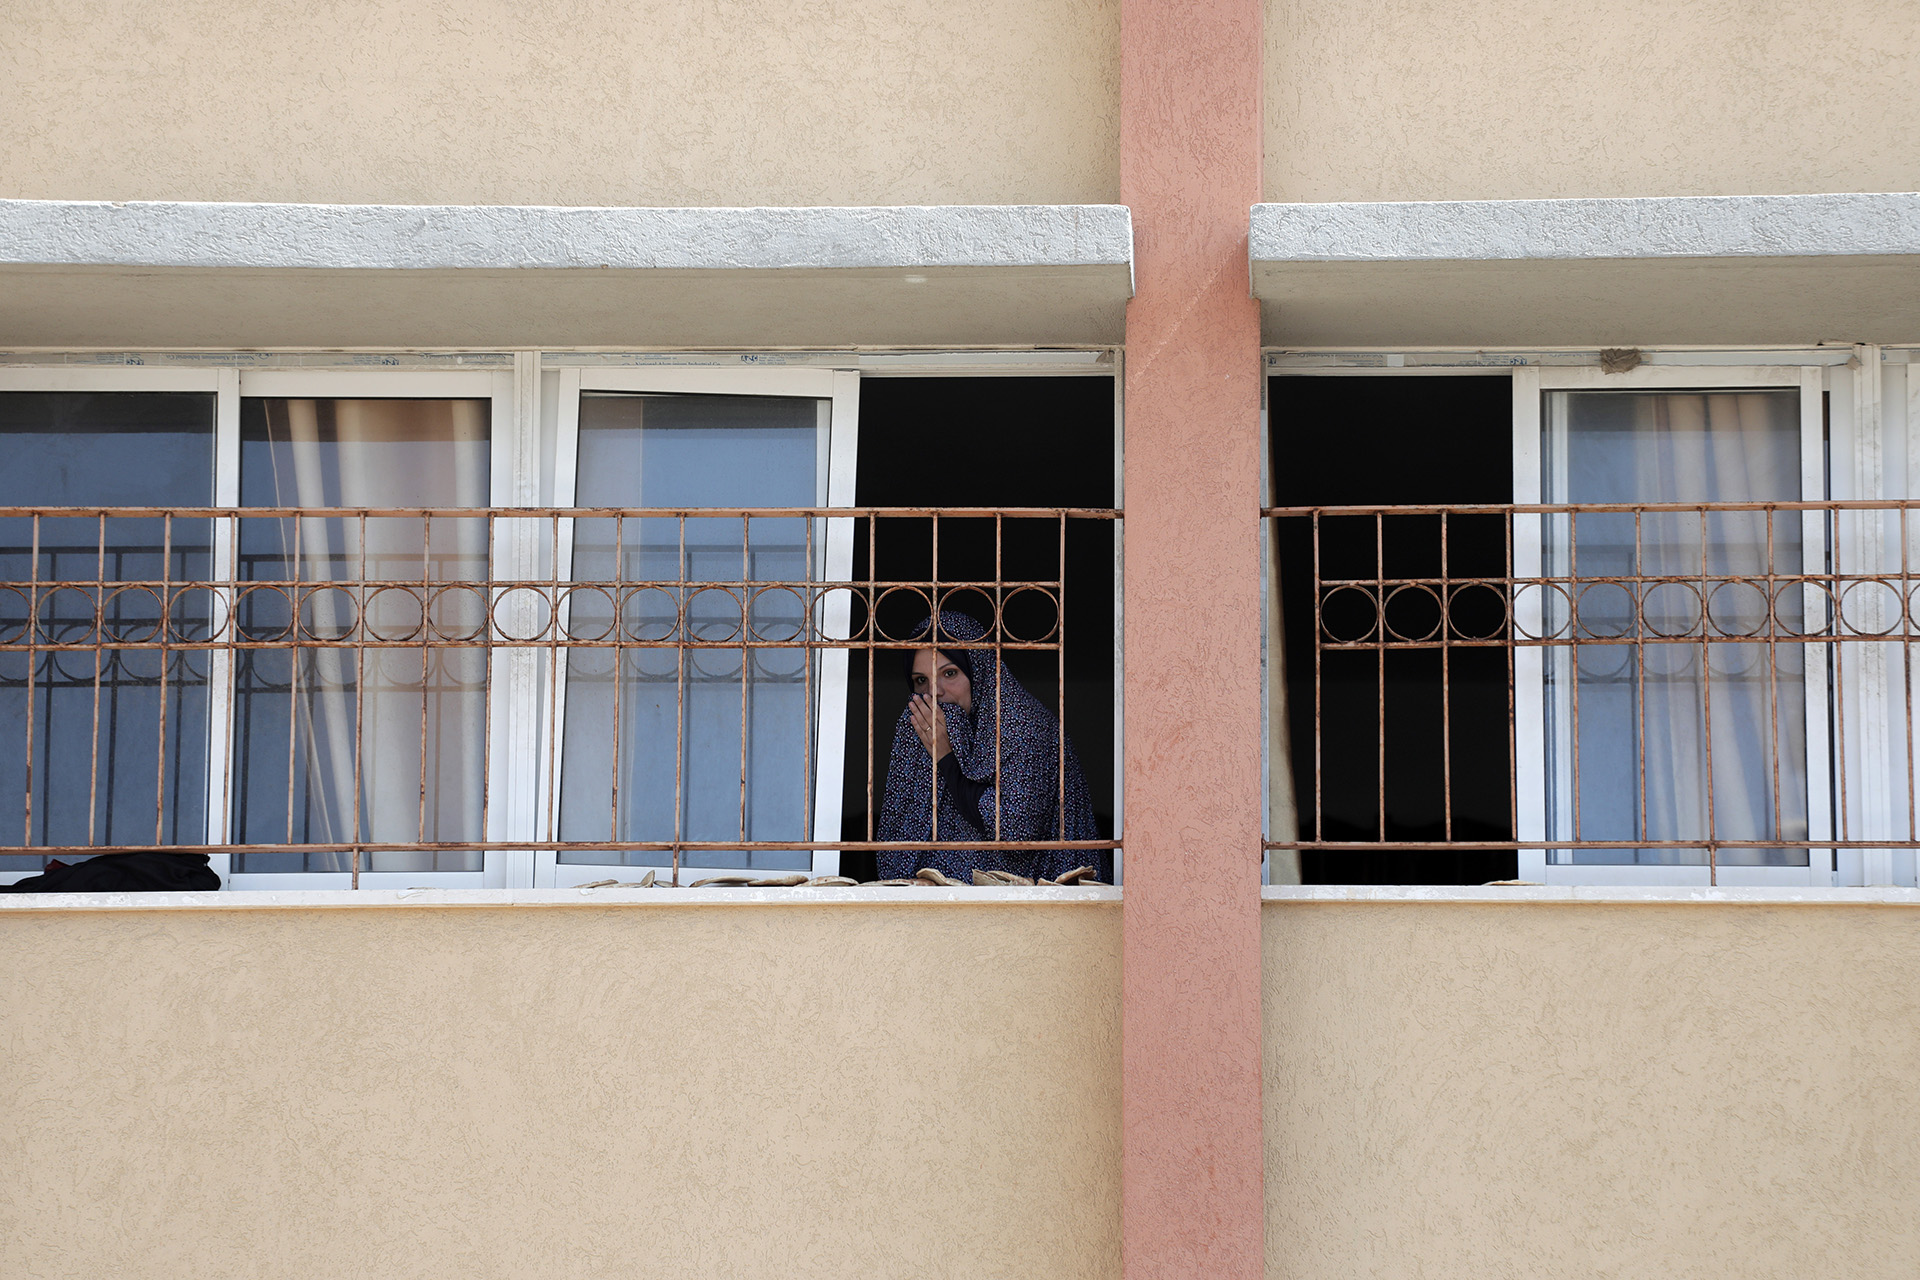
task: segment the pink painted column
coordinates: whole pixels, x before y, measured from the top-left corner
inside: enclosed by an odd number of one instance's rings
[[[1264,1272],[1259,879],[1261,804],[1260,574],[1258,545],[1260,332],[1257,304],[1248,296],[1248,207],[1261,198],[1262,0],[1122,0],[1121,187],[1135,224],[1136,292],[1127,315],[1125,374],[1125,887],[1123,961],[1123,1265],[1127,1279],[1257,1280]]]

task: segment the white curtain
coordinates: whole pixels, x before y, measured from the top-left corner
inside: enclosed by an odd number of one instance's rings
[[[481,839],[485,749],[485,648],[313,648],[302,653],[293,711],[297,759],[304,758],[305,842],[351,841],[355,833],[356,728],[360,840],[397,843]],[[288,400],[266,406],[275,504],[305,507],[486,506],[488,407],[484,401],[406,400]],[[302,624],[315,638],[350,634],[356,611],[364,612],[364,634],[392,639],[485,634],[485,590],[442,593],[423,600],[429,581],[486,579],[487,534],[484,519],[370,518],[364,525],[349,519],[309,518],[299,521],[297,574],[306,583],[340,582],[345,589],[307,593]],[[480,870],[478,852],[375,852],[362,861],[363,871]],[[343,853],[310,857],[310,871],[348,870],[352,857]],[[364,580],[415,584],[413,590],[376,591],[361,585]],[[293,554],[291,522],[285,522],[286,553]]]
[[[1767,645],[1767,585],[1721,581],[1779,573],[1802,571],[1800,517],[1751,512],[1643,514],[1592,514],[1549,520],[1549,562],[1556,576],[1572,576],[1578,647],[1553,649],[1549,667],[1556,838],[1572,838],[1576,803],[1580,838],[1592,840],[1804,839],[1807,828],[1804,654],[1796,644]],[[1801,494],[1796,392],[1690,392],[1686,393],[1563,393],[1549,403],[1548,489],[1556,502],[1595,503],[1794,500]],[[1578,853],[1579,863],[1693,863],[1707,860],[1702,849],[1629,849]],[[1804,862],[1802,849],[1722,850],[1719,862],[1769,865]],[[1638,615],[1629,589],[1591,579],[1628,575],[1685,580],[1641,588]],[[1802,595],[1794,589],[1777,593],[1779,627],[1798,631]]]

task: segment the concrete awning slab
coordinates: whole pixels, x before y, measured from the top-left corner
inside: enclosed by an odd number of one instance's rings
[[[11,348],[676,348],[1106,344],[1120,342],[1133,279],[1130,211],[1116,205],[680,209],[61,202],[0,200],[0,346]]]
[[[1821,342],[1920,342],[1920,193],[1875,194],[1395,203],[1260,204],[1252,207],[1249,244],[1252,292],[1261,301],[1265,341],[1283,347],[1424,347],[1511,348],[1688,345],[1811,345]]]

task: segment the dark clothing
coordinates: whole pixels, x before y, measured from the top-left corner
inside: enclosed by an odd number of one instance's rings
[[[69,864],[54,860],[45,872],[10,885],[0,885],[0,893],[91,892],[211,891],[221,889],[219,876],[211,870],[207,854],[179,854],[160,852],[136,852],[98,856],[79,863]]]
[[[946,723],[950,753],[935,766],[905,710],[896,723],[878,833],[880,840],[903,842],[932,839],[936,812],[940,840],[986,842],[985,849],[879,850],[875,861],[882,878],[909,878],[920,868],[932,868],[965,882],[976,868],[1049,879],[1096,860],[1093,851],[1022,848],[1023,841],[1099,839],[1089,793],[1071,743],[1065,741],[1056,716],[1019,684],[992,648],[966,646],[986,639],[986,629],[975,619],[954,611],[941,612],[936,635],[931,618],[918,629],[967,672],[972,710],[965,712],[951,702],[936,704]],[[999,842],[993,844],[997,818]]]

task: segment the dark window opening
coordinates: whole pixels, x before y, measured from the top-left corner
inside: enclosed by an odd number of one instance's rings
[[[1109,376],[1048,377],[878,378],[863,380],[855,505],[918,507],[1111,507],[1114,499],[1114,388]],[[1062,570],[1061,532],[1057,520],[1007,520],[1001,525],[999,581],[1062,579],[1064,585],[1064,681],[1056,651],[1008,651],[1010,673],[1058,716],[1064,687],[1064,725],[1085,775],[1104,839],[1113,831],[1114,590],[1115,529],[1109,520],[1068,521]],[[881,802],[894,726],[909,699],[903,661],[895,650],[874,652],[871,718],[867,654],[856,650],[849,665],[848,724],[842,839],[869,839],[869,776],[874,810]],[[880,520],[871,547],[866,520],[856,523],[853,576],[865,579],[870,561],[878,581],[925,581],[934,577],[933,520],[923,517]],[[995,580],[995,521],[944,517],[939,522],[939,581]],[[1039,592],[1006,600],[1006,625],[1012,633],[1037,637],[1051,628],[1053,604]],[[927,611],[923,597],[898,591],[877,607],[882,631],[903,636]],[[875,878],[875,855],[850,851],[842,856],[842,872],[859,880]],[[950,606],[978,615],[991,606],[962,596]],[[1112,854],[1087,857],[1112,882]],[[856,606],[855,633],[865,624]]]
[[[1293,780],[1302,841],[1443,841],[1450,815],[1452,841],[1512,840],[1507,650],[1499,648],[1461,648],[1439,649],[1323,651],[1319,667],[1319,777],[1316,789],[1314,550],[1307,520],[1281,520],[1276,531]],[[1505,377],[1276,377],[1269,382],[1275,506],[1508,503],[1512,494],[1511,387]],[[1319,574],[1323,579],[1440,576],[1441,520],[1436,516],[1322,518]],[[1516,877],[1515,853],[1434,848],[1386,851],[1303,850],[1300,877],[1307,884],[1475,884]],[[1505,575],[1504,518],[1455,516],[1447,520],[1446,575],[1454,579]],[[1327,599],[1325,625],[1341,635],[1344,621],[1356,636],[1372,626],[1372,605],[1355,592]],[[1388,621],[1401,634],[1423,634],[1439,620],[1413,616],[1425,601],[1409,593]],[[1365,619],[1339,617],[1342,603],[1361,606]],[[1490,634],[1505,635],[1496,616]]]

